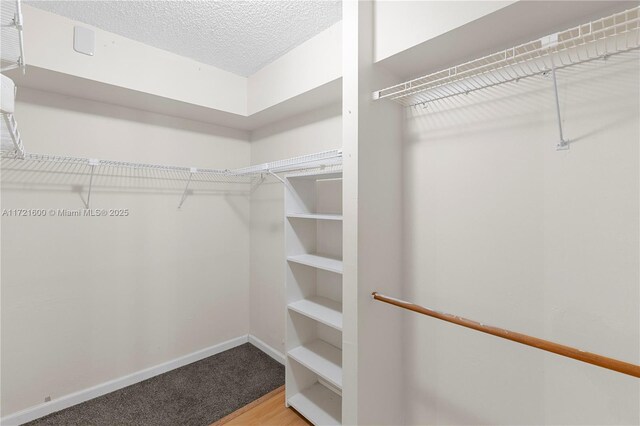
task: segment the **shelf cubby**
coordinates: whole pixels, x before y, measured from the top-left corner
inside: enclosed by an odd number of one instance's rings
[[[288,356],[309,369],[338,389],[342,390],[342,351],[330,344],[322,340],[316,340],[309,343],[301,345],[289,351]]]
[[[337,330],[342,330],[342,308],[341,303],[335,301],[321,296],[312,296],[308,298],[299,300],[288,305],[288,309],[296,312],[307,317],[326,325]]]
[[[341,425],[341,397],[337,395],[321,384],[317,382],[309,387],[295,394],[288,399],[288,404],[294,408],[314,425]]]

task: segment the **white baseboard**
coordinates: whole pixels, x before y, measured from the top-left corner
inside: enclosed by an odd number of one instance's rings
[[[264,342],[258,338],[252,335],[248,335],[248,342],[252,344],[258,348],[280,363],[284,365],[285,361],[285,357],[284,354],[278,351]]]
[[[26,409],[0,418],[0,426],[13,426],[22,424],[86,401],[131,385],[219,353],[251,341],[251,336],[244,335],[169,361],[77,392]],[[273,357],[270,351],[277,352],[259,340],[254,338],[258,343],[252,343]]]

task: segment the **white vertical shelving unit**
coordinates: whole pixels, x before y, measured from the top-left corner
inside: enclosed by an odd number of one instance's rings
[[[315,425],[340,425],[342,416],[342,226],[342,172],[333,172],[290,175],[285,178],[285,222],[287,311],[286,316],[286,402]]]

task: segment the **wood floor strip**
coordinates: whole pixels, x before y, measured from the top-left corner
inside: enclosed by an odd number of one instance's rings
[[[268,393],[239,409],[219,420],[209,426],[221,426],[229,422],[244,413],[259,405],[279,393],[284,392],[285,387],[284,385]]]
[[[212,424],[211,426],[220,426],[225,425],[229,426],[250,425],[306,426],[310,424],[293,409],[285,407],[285,387],[281,386],[256,400]]]

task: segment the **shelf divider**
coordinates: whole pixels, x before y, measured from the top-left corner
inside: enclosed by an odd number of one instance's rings
[[[343,216],[340,214],[313,213],[312,213],[288,213],[286,217],[291,218],[314,219],[321,220],[343,221]]]
[[[287,259],[288,261],[305,265],[317,268],[340,274],[342,274],[343,270],[343,264],[342,260],[332,258],[313,254],[302,254],[300,255],[288,256]]]
[[[300,300],[289,304],[288,309],[310,318],[338,330],[342,331],[342,322],[343,318],[342,311],[342,307],[340,303],[327,298],[318,296],[314,296],[309,298]]]

